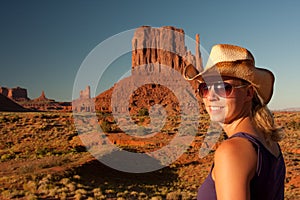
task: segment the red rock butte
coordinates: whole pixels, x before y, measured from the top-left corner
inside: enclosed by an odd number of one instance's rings
[[[199,34],[196,35],[196,50],[195,48],[196,55],[193,55],[190,50],[188,50],[185,44],[185,34],[183,29],[178,28],[170,26],[166,26],[159,28],[153,28],[149,26],[143,26],[136,29],[132,41],[132,68],[147,64],[156,63],[168,66],[178,71],[182,72],[183,68],[188,64],[193,64],[199,71],[203,70],[200,48],[200,43]]]
[[[41,94],[39,97],[32,100],[17,102],[24,107],[32,110],[45,111],[70,111],[72,110],[71,103],[69,102],[58,102],[53,99],[51,99],[47,98],[44,91],[43,90]]]
[[[196,55],[193,55],[190,50],[189,51],[185,45],[185,39],[184,30],[175,27],[167,26],[159,28],[153,28],[149,26],[144,26],[137,28],[132,39],[132,73],[147,73],[160,72],[162,65],[182,73],[185,66],[192,64],[197,67],[199,71],[203,70],[200,48],[200,43],[199,34],[196,35]],[[152,83],[143,85],[133,92],[129,100],[129,111],[136,114],[141,108],[148,108],[156,104],[159,104],[163,106],[169,114],[177,114],[180,112],[179,101],[169,88],[159,84],[154,84]],[[106,112],[112,112],[114,108],[111,107],[111,101],[112,93],[114,90],[114,86],[106,91],[98,95],[95,99],[95,106],[97,111]],[[125,104],[128,102],[125,102],[123,107],[117,109],[126,112],[126,108]],[[126,100],[128,100],[120,94],[119,98]],[[125,78],[124,82],[130,82],[129,78]],[[191,82],[195,90],[195,83]],[[184,101],[184,99],[180,99],[180,101]],[[195,105],[189,105],[192,107]]]
[[[41,94],[38,98],[32,99],[32,100],[28,98],[27,93],[27,89],[19,87],[13,88],[0,87],[0,92],[2,100],[0,103],[1,111],[17,111],[15,112],[22,111],[71,111],[71,103],[69,102],[56,102],[55,100],[47,98],[44,91],[43,90]]]
[[[154,28],[149,26],[142,26],[137,28],[132,39],[132,74],[160,73],[163,65],[182,74],[184,67],[192,63],[199,71],[203,70],[200,48],[200,43],[199,34],[196,35],[195,41],[196,45],[195,54],[194,56],[185,44],[185,34],[183,29],[170,26],[166,26],[158,28]],[[18,87],[16,88],[10,88],[0,87],[0,94],[10,99],[24,107],[32,110],[49,111],[64,111],[91,112],[97,111],[110,113],[115,109],[126,112],[127,107],[112,108],[111,103],[112,94],[114,90],[114,86],[95,97],[91,98],[89,85],[84,90],[80,91],[79,98],[70,102],[57,102],[53,99],[48,99],[43,90],[40,97],[32,100],[28,98],[26,89]],[[166,108],[167,112],[174,114],[180,112],[179,99],[175,96],[169,88],[160,84],[154,84],[149,78],[149,83],[141,86],[133,92],[129,100],[124,97],[120,96],[121,99],[128,100],[129,108],[130,113],[136,113],[143,108],[149,108],[155,104],[159,104]],[[130,78],[126,78],[122,80],[133,85],[132,81],[138,81],[139,77],[135,80],[130,80]],[[172,74],[169,74],[170,80],[172,82]],[[195,89],[195,83],[190,82]],[[142,79],[147,79],[147,77],[142,77]],[[185,99],[180,99],[181,102]],[[125,105],[126,102],[121,102]]]
[[[0,87],[0,95],[1,93],[4,97],[5,96],[10,99],[16,101],[25,101],[29,100],[28,96],[27,95],[27,90],[24,88],[18,87],[14,88]]]

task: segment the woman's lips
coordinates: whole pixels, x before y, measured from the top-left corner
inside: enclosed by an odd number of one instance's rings
[[[224,107],[225,106],[208,106],[209,111],[212,113],[218,113],[222,111]]]

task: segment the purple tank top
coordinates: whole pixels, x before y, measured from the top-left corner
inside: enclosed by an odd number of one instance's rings
[[[254,137],[248,134],[240,132],[233,135],[228,139],[235,137],[240,137],[248,139],[254,146],[257,152],[258,157],[257,166],[256,172],[250,183],[250,200],[284,200],[284,186],[285,174],[286,170],[284,160],[280,149],[280,156],[276,157],[266,149],[264,145],[258,140]],[[216,195],[215,184],[211,174],[213,167],[213,165],[210,173],[201,186],[198,191],[197,200],[217,200]]]

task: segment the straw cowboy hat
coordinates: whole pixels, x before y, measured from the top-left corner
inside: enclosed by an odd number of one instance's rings
[[[206,66],[204,71],[200,72],[192,65],[185,66],[183,73],[185,79],[190,80],[197,80],[201,82],[205,82],[205,77],[218,75],[239,78],[247,81],[256,88],[257,93],[261,100],[265,106],[270,100],[272,96],[273,92],[274,76],[272,72],[266,69],[260,68],[255,67],[255,61],[253,55],[247,49],[237,46],[226,44],[216,44],[212,49]]]

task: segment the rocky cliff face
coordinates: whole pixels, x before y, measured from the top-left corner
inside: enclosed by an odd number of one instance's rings
[[[121,83],[129,86],[123,88],[123,91],[119,92],[118,97],[122,103],[122,105],[117,107],[111,107],[113,91],[117,88],[113,87],[99,95],[95,99],[95,104],[96,110],[103,112],[111,112],[115,111],[120,112],[129,112],[132,114],[137,114],[141,109],[145,108],[149,109],[154,105],[158,104],[164,107],[168,115],[176,115],[180,114],[180,101],[185,102],[184,98],[180,99],[165,85],[160,83],[159,81],[166,82],[165,78],[169,79],[167,82],[172,85],[176,84],[172,73],[161,75],[160,74],[165,66],[181,74],[185,65],[192,64],[197,67],[199,71],[202,71],[202,63],[201,59],[199,35],[196,36],[196,56],[191,53],[185,46],[185,37],[183,29],[168,26],[159,28],[154,28],[147,26],[142,26],[136,30],[132,40],[132,76],[121,81],[115,85],[115,86]],[[162,76],[162,79],[155,79],[156,81],[151,80],[151,76]],[[129,98],[125,94],[127,90],[132,90]],[[178,89],[182,89],[180,85],[177,85]],[[192,108],[196,105],[188,105]],[[148,83],[150,84],[138,84],[141,83]],[[146,73],[150,76],[145,76]]]
[[[167,26],[159,28],[154,28],[147,26],[142,26],[135,31],[132,41],[132,68],[134,68],[147,64],[149,71],[160,70],[153,68],[152,64],[156,63],[170,67],[182,73],[183,68],[188,64],[192,64],[202,71],[202,66],[200,50],[200,44],[199,35],[196,36],[196,55],[192,55],[192,53],[186,48],[185,43],[185,34],[183,29]]]
[[[0,87],[0,94],[2,94],[2,95],[7,97],[15,101],[25,101],[29,100],[28,96],[27,95],[27,90],[23,88],[18,87],[14,88],[12,88]]]

